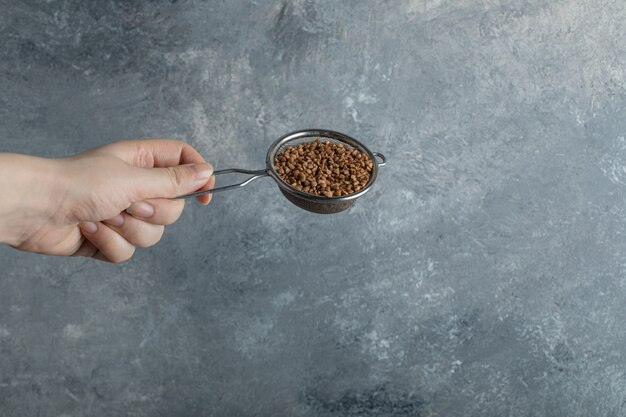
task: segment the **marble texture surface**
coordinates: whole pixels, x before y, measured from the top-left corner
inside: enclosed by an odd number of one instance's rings
[[[189,205],[179,222],[168,229],[161,244],[120,265],[32,255],[0,247],[0,416],[323,416],[481,416],[626,416],[626,3],[622,0],[298,0],[160,1],[0,0],[0,150],[51,156],[67,155],[117,139],[154,136],[182,138],[198,148],[216,167],[261,168],[270,142],[290,130],[322,126],[348,133],[390,158],[372,191],[347,212],[328,216],[314,215],[290,205],[269,178],[216,197],[210,206]]]

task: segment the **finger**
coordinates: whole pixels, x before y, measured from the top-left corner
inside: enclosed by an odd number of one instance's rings
[[[139,140],[127,140],[115,142],[104,146],[103,148],[131,165],[144,168],[163,167],[168,167],[183,164],[192,164],[205,163],[206,161],[192,146],[182,141],[171,139],[143,139]]]
[[[82,237],[82,242],[78,249],[71,255],[74,256],[93,257],[98,250],[91,242],[84,237]]]
[[[107,262],[111,262],[110,260],[99,251],[98,251],[91,257],[93,258],[102,261]]]
[[[185,199],[150,199],[134,203],[125,211],[135,217],[151,224],[168,225],[174,223],[181,215],[185,205]],[[206,206],[211,200],[211,194],[196,197],[197,200]],[[206,186],[201,189],[201,191],[213,188],[215,183],[215,177],[211,177]]]
[[[164,230],[164,226],[160,225],[151,224],[136,218],[126,213],[121,213],[113,218],[109,219],[103,221],[107,226],[118,233],[131,244],[137,247],[145,248],[155,245],[162,237]]]
[[[171,167],[183,164],[201,164],[206,162],[204,158],[190,145],[182,141],[170,139],[144,139],[142,140],[128,140],[115,142],[104,146],[103,149],[120,158],[132,166],[147,168],[158,167]],[[211,200],[211,196],[199,196],[195,198],[204,205],[208,204]],[[209,183],[204,183],[203,188],[197,188],[191,191],[186,191],[185,193],[196,191],[199,189],[205,190],[213,186]]]
[[[119,263],[130,259],[135,251],[135,247],[119,234],[101,222],[83,222],[78,225],[85,238],[91,242],[98,250],[92,257],[114,263]],[[97,256],[99,252],[102,256]]]
[[[152,224],[163,225],[168,225],[174,223],[180,216],[184,208],[185,203],[185,199],[147,199],[149,200],[139,201],[134,203],[125,211],[134,217]]]
[[[204,205],[208,205],[210,202],[212,198],[212,193],[208,193],[210,194],[207,194],[196,197],[196,200]],[[199,190],[197,191],[203,191],[211,189],[213,189],[215,184],[215,176],[212,176],[207,184]]]
[[[173,198],[191,193],[196,191],[207,185],[213,173],[213,169],[211,165],[207,163],[200,163],[202,164],[181,165],[164,168],[132,168],[128,184],[128,190],[132,202],[154,198]]]
[[[111,262],[103,256],[99,251],[89,240],[85,239],[85,240],[78,251],[71,256],[82,256],[96,259],[107,262]]]

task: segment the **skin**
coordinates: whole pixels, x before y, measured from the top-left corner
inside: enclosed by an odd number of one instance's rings
[[[184,200],[171,198],[199,190],[211,189],[214,184],[213,169],[196,150],[184,142],[165,139],[119,141],[69,157],[53,159],[16,154],[0,153],[0,242],[20,250],[51,255],[91,257],[103,261],[118,263],[130,259],[137,247],[145,248],[156,244],[162,237],[165,225],[173,224],[180,216],[184,207]],[[195,198],[204,205],[210,202],[210,194]]]

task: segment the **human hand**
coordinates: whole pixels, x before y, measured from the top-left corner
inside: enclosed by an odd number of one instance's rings
[[[156,139],[146,140],[120,141],[87,151],[68,158],[49,159],[20,155],[0,154],[0,190],[7,191],[0,205],[0,241],[21,250],[53,255],[85,256],[116,263],[129,259],[137,247],[148,247],[157,243],[162,237],[164,226],[177,221],[183,209],[185,201],[168,199],[187,193],[212,188],[214,184],[213,169],[190,145],[174,140]],[[210,200],[210,195],[203,195],[196,199],[206,205]]]

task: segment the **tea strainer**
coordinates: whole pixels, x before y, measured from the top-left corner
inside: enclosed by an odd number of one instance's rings
[[[360,197],[371,189],[377,177],[379,167],[386,165],[386,157],[378,152],[372,152],[364,145],[352,137],[335,131],[322,129],[307,129],[289,133],[276,140],[269,148],[266,158],[266,168],[261,170],[250,170],[233,168],[215,171],[214,175],[222,175],[230,173],[238,173],[252,175],[243,182],[179,196],[175,198],[190,198],[206,194],[241,188],[261,177],[270,176],[277,184],[283,195],[291,202],[301,208],[311,212],[323,214],[336,213],[347,209]],[[374,162],[369,180],[363,188],[357,192],[345,196],[329,197],[314,195],[298,190],[282,179],[277,173],[274,166],[275,157],[279,154],[289,145],[296,146],[304,142],[316,139],[346,144],[366,154],[370,160]]]

